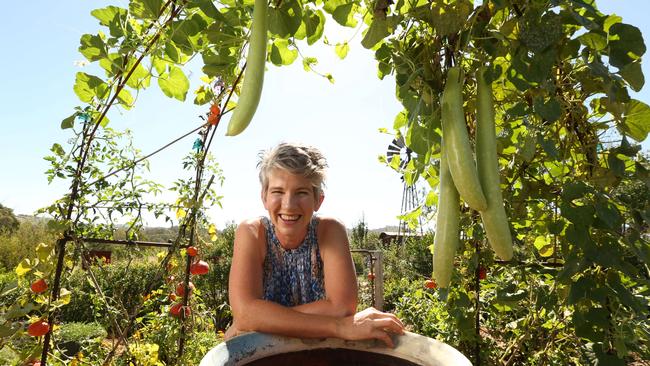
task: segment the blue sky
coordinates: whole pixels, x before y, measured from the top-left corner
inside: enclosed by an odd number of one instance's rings
[[[385,152],[391,137],[378,132],[379,127],[391,128],[394,117],[401,109],[394,95],[394,79],[377,80],[373,53],[360,47],[357,35],[346,60],[338,60],[332,47],[304,47],[302,53],[319,59],[319,71],[333,73],[335,84],[303,70],[299,61],[289,67],[278,68],[268,64],[261,103],[249,129],[237,137],[224,137],[225,127],[218,132],[212,150],[226,177],[225,184],[217,190],[223,197],[223,209],[216,207],[209,210],[213,221],[220,227],[226,222],[263,214],[255,166],[258,152],[282,141],[299,141],[320,147],[329,159],[330,167],[325,200],[320,212],[340,219],[348,226],[354,225],[363,215],[371,228],[397,224],[402,194],[402,184],[397,174],[377,161],[377,156]],[[53,143],[64,144],[71,135],[59,128],[60,121],[72,113],[74,106],[81,105],[72,89],[76,72],[93,70],[74,65],[84,58],[77,51],[80,36],[85,33],[95,33],[101,28],[89,11],[110,4],[125,6],[126,1],[72,0],[50,1],[11,2],[0,26],[2,53],[0,68],[3,72],[0,93],[0,202],[21,214],[29,214],[65,193],[68,187],[59,183],[48,185],[44,172],[49,168],[44,159]],[[133,130],[135,146],[148,153],[199,125],[198,115],[207,111],[192,104],[190,95],[185,103],[166,98],[153,82],[152,87],[140,93],[135,108],[129,111],[114,111],[110,117],[112,128]],[[148,177],[168,186],[175,179],[188,177],[181,169],[181,159],[191,148],[194,137],[190,137],[151,159],[151,171]],[[615,13],[623,17],[623,21],[639,27],[647,41],[650,28],[646,19],[650,9],[648,0],[600,0],[597,5],[605,13]],[[334,43],[347,40],[351,31],[338,28],[327,36]],[[199,70],[191,75],[191,90],[199,87]],[[636,98],[650,104],[647,86]],[[650,79],[650,71],[645,63],[643,68],[646,79]],[[174,200],[169,193],[163,199]],[[330,20],[326,27],[335,25]],[[646,139],[645,150],[650,147]]]

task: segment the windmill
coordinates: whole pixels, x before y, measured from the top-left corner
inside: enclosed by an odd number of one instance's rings
[[[399,158],[399,167],[401,171],[406,168],[412,158],[415,154],[406,144],[402,135],[392,140],[388,147],[386,155],[389,164],[392,160],[396,154]],[[406,181],[403,174],[401,178],[403,185],[400,216],[401,216],[415,209],[419,204],[415,184],[409,186]],[[410,234],[413,234],[406,221],[400,218],[397,235],[398,240],[402,243],[404,237]],[[418,218],[420,230],[422,230],[422,225],[421,218]]]

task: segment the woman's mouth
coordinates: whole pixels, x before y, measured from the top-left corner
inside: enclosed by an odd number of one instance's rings
[[[279,215],[280,219],[281,219],[286,222],[292,222],[297,221],[300,217],[300,215],[291,215],[281,214]]]

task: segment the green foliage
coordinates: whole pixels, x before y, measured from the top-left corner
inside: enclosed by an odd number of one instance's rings
[[[4,234],[6,233],[10,234],[17,230],[20,224],[20,223],[14,214],[12,209],[4,206],[0,203],[0,234]]]
[[[201,289],[201,301],[206,307],[211,319],[214,329],[218,331],[225,331],[232,321],[232,317],[228,300],[228,280],[232,255],[236,225],[232,223],[226,226],[217,237],[216,241],[208,242],[202,250],[201,257],[210,264],[210,271],[207,275],[196,277],[194,281],[195,285]]]
[[[627,89],[640,90],[643,85],[643,75],[637,64],[647,49],[638,29],[617,17],[601,13],[594,2],[541,0],[517,2],[487,1],[475,8],[459,1],[436,4],[433,16],[446,15],[432,20],[428,7],[399,0],[386,14],[402,18],[400,24],[374,48],[380,77],[393,73],[397,84],[396,95],[404,107],[394,124],[395,133],[406,137],[424,126],[435,131],[438,127],[444,76],[451,67],[457,66],[468,72],[463,87],[468,132],[473,138],[476,100],[473,71],[487,64],[494,89],[501,185],[510,222],[516,241],[515,262],[530,263],[548,260],[561,266],[557,271],[540,271],[530,278],[507,276],[500,288],[493,288],[499,298],[519,304],[552,288],[563,288],[576,295],[548,299],[544,309],[545,314],[574,314],[562,319],[564,330],[579,337],[582,356],[566,351],[567,359],[588,360],[587,352],[606,364],[613,357],[622,360],[633,352],[647,354],[648,334],[640,324],[648,299],[646,288],[648,283],[647,225],[640,224],[647,211],[644,198],[640,206],[631,205],[627,194],[615,194],[623,187],[642,187],[648,183],[648,160],[630,140],[643,141],[650,130],[646,104],[631,98]],[[552,364],[554,359],[543,360],[541,344],[549,350],[564,349],[562,336],[546,338],[531,332],[541,322],[529,309],[542,309],[529,304],[520,308],[522,313],[503,312],[504,323],[491,325],[490,329],[508,329],[506,320],[525,319],[520,332],[506,331],[498,337],[510,350],[523,347],[540,353],[512,361],[516,363],[536,362]],[[423,178],[434,191],[438,184],[439,135],[428,136],[429,148],[420,152],[400,174]],[[462,296],[465,276],[458,273],[472,273],[479,260],[478,256],[463,255],[457,263],[447,303],[450,312],[463,312],[466,296]],[[470,242],[484,248],[485,235],[474,211],[465,209],[460,220],[466,246]],[[456,342],[473,341],[464,336],[462,317],[456,316]],[[521,286],[539,280],[546,286],[537,293]],[[422,147],[407,138],[407,145],[414,150]],[[481,255],[482,261],[492,262],[491,255]],[[400,274],[400,265],[393,270]]]
[[[21,259],[29,257],[34,253],[36,248],[39,243],[53,243],[56,239],[56,233],[48,227],[47,221],[36,218],[29,218],[21,221],[21,223],[13,233],[0,233],[0,253],[11,253],[11,255],[4,255],[0,256],[0,272],[11,271],[17,266]]]
[[[100,354],[101,341],[107,336],[107,332],[102,326],[97,323],[89,323],[73,322],[61,324],[54,334],[54,338],[57,342],[57,349],[68,358],[75,357],[82,349],[85,354],[93,356]]]
[[[71,290],[71,299],[69,304],[61,309],[60,318],[62,322],[83,322],[87,323],[98,322],[113,334],[115,330],[111,321],[113,317],[124,327],[130,316],[137,315],[133,313],[138,310],[143,311],[139,305],[144,302],[144,297],[148,295],[147,289],[151,290],[160,287],[163,283],[160,266],[157,262],[137,261],[132,262],[126,261],[120,261],[100,267],[93,267],[93,271],[102,292],[106,298],[110,299],[108,309],[102,298],[88,279],[88,274],[81,268],[74,269],[65,279],[63,286]]]

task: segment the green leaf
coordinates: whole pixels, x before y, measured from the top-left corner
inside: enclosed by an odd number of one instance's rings
[[[537,249],[540,256],[545,257],[549,257],[554,254],[554,249],[552,244],[550,242],[546,236],[539,236],[535,239],[534,244],[535,248]]]
[[[128,13],[126,9],[114,6],[111,5],[105,8],[97,9],[93,10],[91,14],[100,21],[100,24],[109,28],[111,36],[118,38],[124,36],[124,25],[126,22],[127,15]]]
[[[281,8],[270,7],[268,10],[268,23],[269,31],[273,34],[285,38],[292,36],[297,32],[301,25],[302,21],[302,9],[297,1],[287,1],[282,3]]]
[[[362,46],[368,49],[372,49],[376,44],[380,42],[386,37],[390,34],[388,27],[388,21],[385,19],[375,18],[372,22],[365,35],[361,42]]]
[[[336,44],[335,49],[335,51],[337,55],[340,59],[344,59],[346,57],[349,50],[349,46],[347,42],[346,42],[342,44],[340,43]]]
[[[459,1],[449,2],[437,1],[432,3],[431,10],[431,19],[430,24],[435,29],[436,33],[442,36],[458,33],[466,23],[469,16],[473,9],[472,3],[467,0],[457,0]]]
[[[611,65],[616,67],[621,68],[640,58],[645,53],[646,49],[641,32],[637,27],[628,24],[618,23],[611,26],[609,30],[609,61]]]
[[[583,300],[588,300],[589,298],[590,290],[596,286],[593,280],[589,277],[581,277],[573,284],[571,286],[568,298],[567,300],[570,305],[576,304]]]
[[[195,93],[195,98],[193,102],[197,105],[203,105],[213,100],[215,96],[212,90],[209,86],[203,85],[199,87]]]
[[[339,6],[333,11],[332,16],[336,22],[337,21],[340,24],[347,27],[356,27],[358,22],[354,16],[356,13],[356,7],[357,5],[353,3],[350,3]]]
[[[596,31],[592,31],[584,34],[578,37],[580,43],[594,50],[599,51],[604,50],[607,46],[607,38],[606,34],[603,34]]]
[[[170,64],[169,72],[160,76],[158,80],[158,84],[165,95],[171,98],[174,98],[180,101],[184,101],[186,97],[190,85],[189,81],[181,69]]]
[[[179,63],[180,61],[180,50],[172,43],[174,42],[166,42],[165,47],[165,55],[167,55],[171,61],[175,63]]]
[[[576,199],[583,197],[589,190],[586,184],[580,181],[576,181],[572,182],[566,183],[562,189],[562,193],[561,195],[563,200],[570,202]]]
[[[15,269],[15,271],[18,277],[22,277],[26,274],[32,270],[32,265],[29,259],[25,258],[18,265]]]
[[[561,212],[562,216],[574,224],[578,227],[587,227],[591,225],[594,220],[594,214],[595,210],[593,206],[574,206],[564,201],[560,205]],[[569,236],[568,229],[566,235]]]
[[[71,128],[74,126],[74,122],[78,114],[77,111],[70,116],[62,120],[60,127],[62,129],[66,129]]]
[[[393,123],[393,129],[396,130],[400,130],[401,128],[406,126],[408,122],[407,116],[407,112],[405,111],[400,111],[396,116]]]
[[[612,150],[608,156],[607,160],[609,167],[609,169],[613,171],[616,176],[621,177],[625,175],[625,164],[622,160],[618,158],[614,152]]]
[[[81,72],[76,73],[76,80],[73,88],[80,100],[87,103],[91,103],[96,96],[100,100],[105,98],[108,90],[108,86],[101,78]]]
[[[121,15],[126,15],[127,13],[126,9],[110,5],[110,6],[103,8],[95,9],[91,11],[91,15],[100,21],[100,24],[104,26],[109,26],[116,16]]]
[[[134,99],[131,94],[127,89],[123,88],[119,93],[117,98],[120,103],[125,109],[129,109],[133,106],[134,102]]]
[[[561,108],[560,104],[555,97],[551,97],[548,101],[544,101],[541,97],[539,98],[535,98],[534,103],[534,111],[548,122],[553,122],[558,120],[561,115]]]
[[[645,83],[644,76],[641,65],[641,61],[636,61],[627,65],[620,70],[619,73],[625,80],[632,89],[637,92],[641,91]]]
[[[293,63],[298,56],[298,51],[295,49],[289,49],[289,41],[285,39],[275,38],[271,46],[270,55],[270,59],[272,63],[278,66],[289,65]]]
[[[51,151],[55,154],[60,157],[62,157],[65,155],[65,151],[60,144],[56,143],[54,143],[51,148],[50,151]],[[41,245],[45,245],[42,243],[40,244],[39,245],[39,249]]]
[[[326,20],[325,16],[321,10],[314,11],[310,9],[308,9],[303,19],[303,24],[304,26],[308,44],[312,45],[322,37]]]
[[[602,342],[605,338],[606,329],[608,328],[609,324],[608,318],[610,315],[609,311],[603,308],[589,307],[586,312],[580,311],[575,311],[573,324],[575,325],[575,332],[578,337],[582,337],[590,340],[594,342]],[[609,363],[603,363],[609,365]]]
[[[619,127],[623,132],[634,139],[639,142],[643,142],[650,131],[650,107],[646,104],[638,100],[632,99],[626,105],[622,124]]]
[[[79,52],[91,62],[99,60],[107,56],[107,47],[102,38],[98,35],[84,34],[80,40],[80,47],[78,48]]]
[[[318,61],[316,58],[312,57],[304,57],[302,61],[304,70],[307,71],[312,71],[312,69],[316,64],[317,66]]]
[[[149,70],[144,67],[139,63],[131,73],[129,78],[126,83],[126,85],[136,90],[146,88],[150,85],[151,74]],[[135,58],[131,58],[128,63],[126,69],[130,71],[134,67],[136,60]]]
[[[0,325],[0,338],[4,338],[9,337],[16,333],[20,327],[12,328],[4,325]]]
[[[131,0],[129,4],[129,9],[132,14],[139,18],[150,19],[156,19],[160,16],[160,12],[162,5],[162,0]]]

